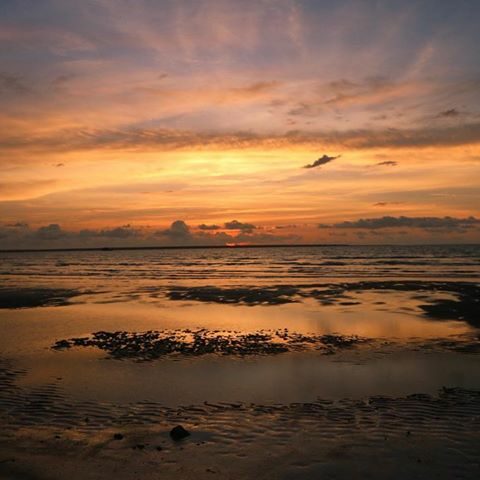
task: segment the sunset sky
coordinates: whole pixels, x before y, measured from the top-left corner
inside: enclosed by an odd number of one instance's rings
[[[21,248],[248,243],[480,243],[480,2],[476,0],[389,1],[343,0],[203,0],[1,0],[0,9],[0,248]]]

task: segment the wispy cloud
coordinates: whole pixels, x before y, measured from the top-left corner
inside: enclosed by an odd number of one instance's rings
[[[318,226],[321,228],[353,229],[362,229],[371,230],[391,228],[408,228],[435,229],[439,228],[444,229],[462,229],[480,226],[480,220],[474,217],[458,218],[448,216],[444,217],[412,217],[402,216],[398,217],[386,216],[381,217],[361,219],[350,221],[345,221],[328,225],[322,224]]]
[[[458,110],[456,108],[452,108],[440,112],[438,115],[438,117],[449,118],[454,118],[460,116],[462,113]]]
[[[394,161],[383,161],[376,164],[378,166],[397,166],[398,164],[398,162]]]
[[[326,145],[334,145],[350,149],[390,148],[397,149],[402,148],[471,145],[480,144],[480,122],[461,125],[432,127],[413,129],[384,129],[308,132],[292,131],[275,135],[249,132],[211,133],[169,129],[131,129],[127,130],[117,129],[104,130],[98,129],[62,130],[52,135],[39,134],[30,136],[25,135],[17,136],[5,132],[0,138],[0,146],[4,151],[19,150],[42,152],[62,152],[101,149],[128,149],[143,150],[162,149],[169,150],[195,148],[199,147],[217,149],[274,148],[304,145],[314,148]],[[318,159],[322,162],[331,158],[326,156]]]

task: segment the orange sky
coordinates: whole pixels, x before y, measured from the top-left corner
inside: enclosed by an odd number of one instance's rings
[[[477,2],[434,2],[438,14],[432,19],[430,1],[417,6],[403,2],[223,1],[119,1],[73,2],[47,1],[40,4],[7,0],[0,5],[0,165],[0,248],[73,246],[253,243],[369,243],[480,242],[480,62],[475,47],[480,40],[477,26],[480,11]],[[304,169],[322,157],[321,165]]]

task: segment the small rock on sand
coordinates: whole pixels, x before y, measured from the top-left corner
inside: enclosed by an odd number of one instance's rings
[[[185,430],[183,426],[179,425],[175,427],[170,431],[170,436],[174,441],[178,441],[190,436],[190,433],[186,430]]]

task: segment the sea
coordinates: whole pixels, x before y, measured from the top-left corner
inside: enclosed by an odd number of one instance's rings
[[[368,246],[336,246],[200,248],[76,251],[26,252],[0,252],[0,281],[4,285],[42,285],[47,284],[84,286],[91,283],[116,282],[165,284],[244,285],[292,284],[341,280],[374,279],[431,279],[474,280],[480,278],[480,245],[427,245],[415,246],[372,245]]]

